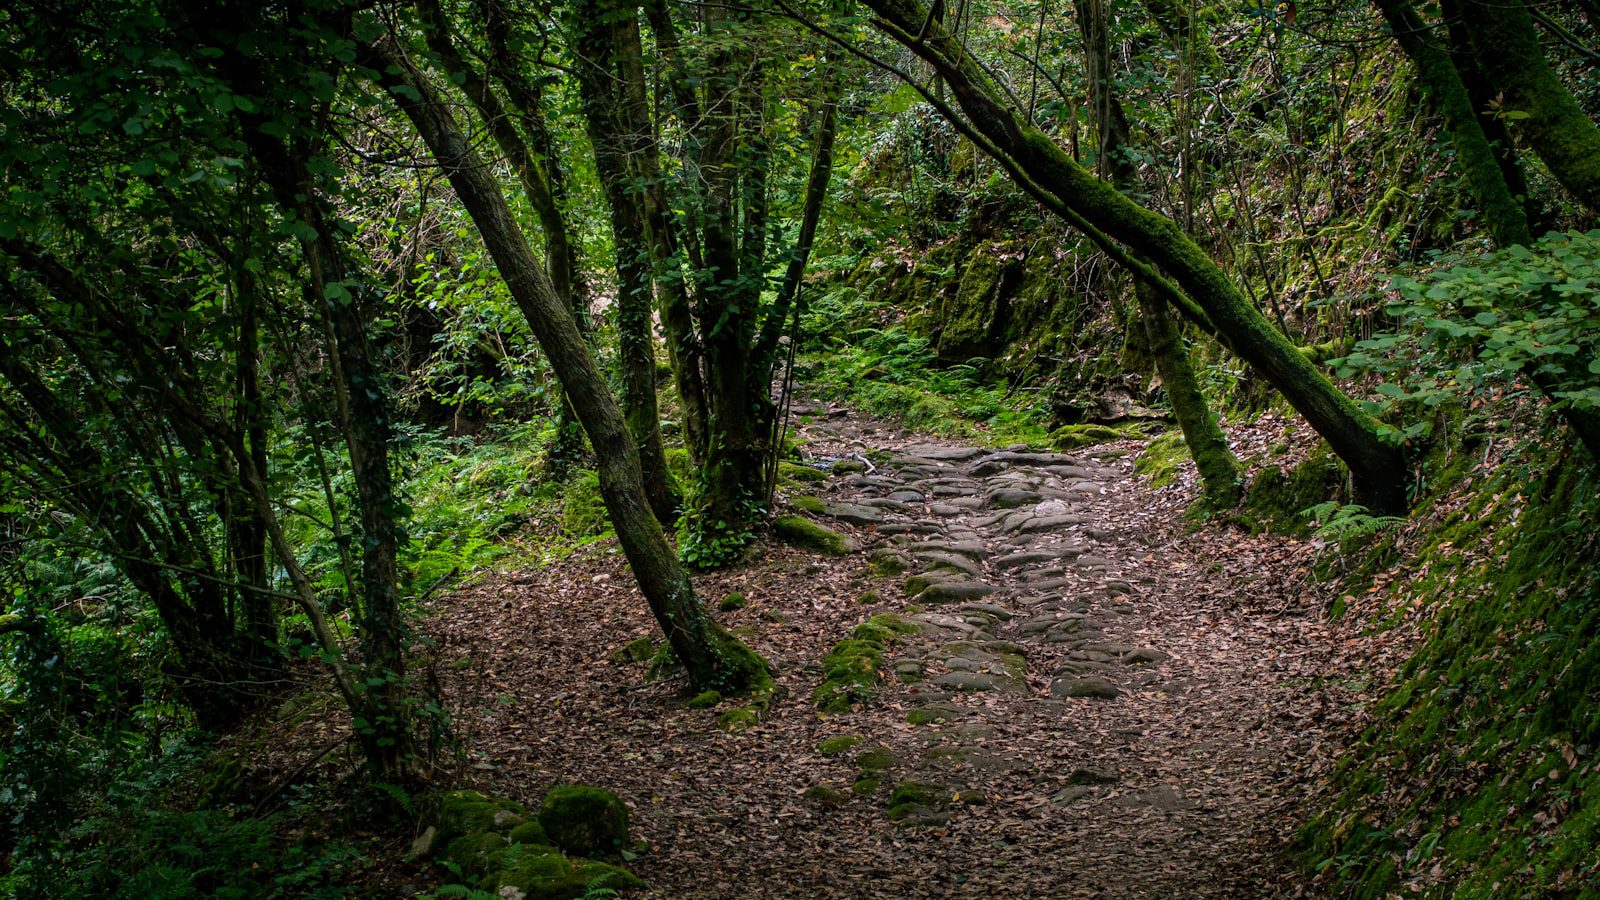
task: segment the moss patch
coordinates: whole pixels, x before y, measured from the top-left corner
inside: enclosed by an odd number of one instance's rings
[[[841,556],[853,551],[852,543],[843,535],[799,515],[779,516],[773,523],[774,533],[783,541],[792,545],[817,551],[829,556]]]
[[[838,643],[823,660],[824,678],[812,696],[818,709],[824,712],[838,713],[847,712],[854,706],[872,700],[881,681],[880,668],[887,650],[900,636],[917,631],[917,626],[891,614],[878,615],[856,627],[848,638]]]
[[[834,756],[844,753],[861,742],[863,738],[858,735],[839,735],[822,740],[818,746],[818,753],[824,756]]]
[[[779,465],[779,473],[781,477],[789,478],[797,482],[808,483],[818,483],[826,481],[828,475],[821,470],[812,466],[783,461]]]
[[[723,611],[734,611],[745,608],[748,604],[747,598],[742,593],[730,593],[720,601],[719,608]]]
[[[709,709],[720,703],[723,699],[721,693],[715,690],[709,690],[701,693],[686,701],[685,705],[692,709]]]
[[[1127,439],[1136,439],[1144,437],[1144,432],[1137,422],[1115,426],[1087,423],[1064,426],[1051,433],[1050,440],[1051,446],[1059,450],[1068,451],[1098,444]]]
[[[581,855],[615,852],[628,844],[628,826],[629,814],[627,808],[614,793],[597,787],[566,785],[551,789],[543,800],[537,819],[555,844],[564,850]]]
[[[1191,458],[1181,431],[1173,430],[1165,433],[1151,441],[1135,460],[1135,472],[1150,478],[1151,487],[1159,488],[1172,485]]]

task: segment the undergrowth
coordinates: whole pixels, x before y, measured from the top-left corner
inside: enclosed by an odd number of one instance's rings
[[[1599,484],[1590,461],[1547,450],[1523,456],[1445,496],[1419,515],[1432,518],[1399,596],[1400,604],[1431,607],[1424,641],[1377,708],[1365,733],[1341,762],[1334,776],[1335,799],[1301,834],[1299,852],[1307,867],[1322,873],[1337,896],[1382,898],[1403,890],[1436,897],[1583,896],[1600,878],[1600,689]]]

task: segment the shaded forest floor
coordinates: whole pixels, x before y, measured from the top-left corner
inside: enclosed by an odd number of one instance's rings
[[[1051,897],[1292,896],[1313,892],[1281,855],[1305,814],[1302,801],[1338,749],[1343,727],[1361,703],[1374,642],[1326,622],[1324,590],[1308,582],[1312,544],[1218,525],[1190,531],[1182,516],[1192,485],[1153,491],[1131,469],[1138,442],[1102,445],[1076,455],[1009,453],[952,445],[834,408],[805,404],[799,434],[808,460],[878,459],[869,472],[818,483],[825,521],[853,535],[864,551],[834,559],[771,543],[751,566],[699,580],[708,603],[741,592],[749,606],[715,614],[774,662],[782,692],[762,722],[739,734],[718,729],[718,710],[686,709],[681,679],[648,680],[646,666],[612,659],[626,641],[656,632],[618,553],[603,549],[539,570],[504,574],[439,600],[424,628],[437,643],[442,696],[455,709],[468,786],[534,803],[553,783],[580,782],[611,787],[628,802],[648,851],[631,865],[658,897],[1047,896]],[[819,715],[812,700],[828,650],[865,618],[895,612],[922,627],[891,647],[878,697],[847,714]],[[1231,434],[1242,454],[1281,436],[1281,423],[1266,420]],[[927,787],[923,803],[888,815],[890,791],[906,783]],[[904,577],[934,566],[943,580],[913,602],[905,596]],[[829,756],[818,745],[843,735],[861,741]],[[875,575],[871,558],[883,568],[910,563],[901,576]]]

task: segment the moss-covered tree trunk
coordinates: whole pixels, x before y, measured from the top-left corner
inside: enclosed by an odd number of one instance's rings
[[[1191,310],[1278,389],[1349,467],[1359,502],[1383,513],[1402,513],[1408,508],[1406,460],[1400,445],[1338,389],[1250,304],[1218,266],[1170,219],[1143,208],[1078,165],[1051,138],[1020,119],[1003,101],[1003,93],[960,42],[935,23],[923,40],[917,35],[931,19],[919,0],[867,0],[877,16],[875,23],[942,73],[973,132],[985,139],[985,148],[1029,193],[1074,224],[1089,225],[1163,269],[1195,304]],[[1118,262],[1138,265],[1124,255]]]
[[[1525,244],[1532,240],[1523,206],[1509,186],[1499,159],[1480,122],[1465,84],[1448,51],[1414,9],[1409,0],[1372,0],[1383,15],[1399,45],[1415,67],[1420,84],[1443,118],[1455,152],[1456,161],[1490,232],[1498,245]]]
[[[1133,272],[1145,348],[1157,368],[1187,446],[1201,476],[1204,504],[1214,509],[1228,509],[1238,504],[1242,491],[1242,473],[1217,420],[1201,392],[1179,330],[1169,314],[1166,301],[1148,280]],[[1128,152],[1130,133],[1126,117],[1114,89],[1106,0],[1075,0],[1090,79],[1091,108],[1100,139],[1098,155],[1102,171],[1109,172],[1119,188],[1128,192],[1139,188],[1138,173]]]
[[[1462,19],[1484,70],[1502,97],[1502,112],[1512,119],[1512,132],[1535,152],[1558,181],[1591,212],[1600,213],[1600,132],[1546,60],[1533,19],[1522,0],[1460,0]]]
[[[506,284],[572,401],[596,455],[603,499],[640,589],[694,687],[734,693],[756,686],[768,678],[765,662],[714,622],[697,596],[686,572],[669,545],[646,497],[638,454],[622,414],[571,315],[532,254],[488,165],[475,153],[436,90],[406,61],[392,42],[368,46],[372,65],[382,71],[384,83],[441,166],[483,239]]]
[[[568,19],[583,108],[598,173],[609,202],[618,286],[617,322],[623,401],[629,429],[640,452],[646,489],[653,509],[663,523],[675,522],[681,501],[666,463],[656,391],[652,267],[641,180],[635,159],[654,138],[648,128],[639,129],[645,104],[641,47],[636,6],[605,0],[575,4]]]

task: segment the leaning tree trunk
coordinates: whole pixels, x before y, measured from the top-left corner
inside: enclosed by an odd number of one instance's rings
[[[1204,504],[1212,509],[1229,509],[1241,499],[1243,479],[1239,463],[1229,449],[1226,438],[1200,390],[1182,338],[1168,311],[1166,303],[1154,285],[1134,272],[1134,288],[1147,349],[1157,367],[1186,444],[1201,476]],[[1106,0],[1076,0],[1090,77],[1092,107],[1100,137],[1100,164],[1123,191],[1139,188],[1137,172],[1126,151],[1130,139],[1126,117],[1113,88]]]
[[[478,229],[509,290],[572,401],[596,454],[603,498],[638,585],[694,687],[733,693],[756,687],[768,677],[765,662],[715,623],[705,610],[651,510],[644,489],[638,454],[622,415],[569,311],[555,294],[548,277],[533,256],[491,171],[471,147],[435,88],[418,73],[389,40],[368,47],[373,66],[383,73],[383,82],[437,160]]]
[[[1590,212],[1600,213],[1600,132],[1546,60],[1534,22],[1522,0],[1460,0],[1463,21],[1487,76],[1503,97],[1502,109],[1514,118],[1513,131],[1532,148],[1554,176]]]
[[[1096,229],[1160,267],[1173,278],[1227,345],[1266,377],[1348,465],[1359,502],[1382,513],[1402,513],[1408,508],[1406,459],[1401,446],[1322,373],[1243,296],[1220,268],[1170,219],[1143,208],[1075,163],[1052,139],[1025,122],[1003,102],[1000,88],[960,42],[933,20],[920,0],[868,0],[877,26],[917,54],[941,74],[982,145],[1022,186],[1052,210],[1075,224]]]

